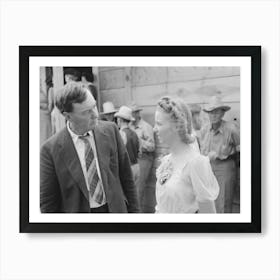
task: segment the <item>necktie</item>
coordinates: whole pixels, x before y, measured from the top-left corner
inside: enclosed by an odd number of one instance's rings
[[[101,204],[103,200],[103,191],[101,181],[99,178],[97,170],[96,162],[94,157],[94,153],[89,141],[89,135],[87,134],[87,135],[78,137],[84,142],[85,146],[85,158],[87,174],[88,179],[89,191],[90,195],[97,203]]]

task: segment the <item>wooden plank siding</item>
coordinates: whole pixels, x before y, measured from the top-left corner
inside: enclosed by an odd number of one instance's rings
[[[240,67],[99,67],[99,73],[100,95],[101,102],[112,101],[117,109],[122,105],[128,105],[133,102],[143,108],[142,114],[145,119],[153,125],[154,123],[154,114],[157,101],[164,95],[176,96],[181,89],[179,96],[185,99],[187,103],[198,103],[203,107],[209,102],[209,98],[220,91],[226,104],[233,108],[225,115],[225,119],[230,120],[237,120],[239,123],[240,115]],[[203,112],[202,117],[205,121],[209,121],[207,117]]]

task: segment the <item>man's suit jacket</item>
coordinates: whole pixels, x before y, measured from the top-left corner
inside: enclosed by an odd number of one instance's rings
[[[41,212],[68,212],[72,213],[79,212],[90,212],[89,199],[89,195],[82,169],[74,144],[66,127],[46,141],[41,148],[40,159],[40,204]],[[110,212],[116,213],[139,212],[139,205],[136,188],[134,183],[129,160],[127,152],[123,143],[117,127],[114,123],[109,122],[100,121],[94,130],[93,130],[101,175],[108,206]]]

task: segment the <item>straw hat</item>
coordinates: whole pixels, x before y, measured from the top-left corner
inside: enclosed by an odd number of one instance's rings
[[[220,96],[213,96],[210,100],[209,104],[207,105],[206,106],[203,110],[204,111],[208,113],[216,109],[220,108],[224,110],[225,111],[227,111],[231,109],[231,107],[226,105],[222,102],[222,100]]]
[[[103,103],[103,112],[99,114],[103,115],[108,114],[109,114],[117,112],[117,110],[115,108],[113,103],[111,102],[107,102]]]
[[[119,117],[129,121],[133,121],[135,120],[132,116],[132,111],[129,107],[125,106],[121,106],[118,112],[113,116],[118,117]]]

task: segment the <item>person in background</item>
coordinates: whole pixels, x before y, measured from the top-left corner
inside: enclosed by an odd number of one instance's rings
[[[154,138],[154,134],[152,126],[143,119],[140,112],[142,109],[134,104],[130,106],[134,120],[131,123],[131,127],[136,133],[139,139],[140,147],[139,159],[140,173],[140,177],[138,181],[137,187],[139,194],[140,206],[143,213],[149,212],[149,213],[154,211],[154,206],[149,202],[153,200],[154,192],[154,188],[150,188],[151,185],[148,182],[149,176],[152,169],[154,159],[155,143]]]
[[[198,148],[200,151],[200,145],[199,140],[200,132],[202,125],[202,121],[200,116],[201,110],[201,106],[197,104],[189,104],[190,112],[191,110],[192,119],[193,135],[195,136]]]
[[[201,106],[198,104],[189,104],[190,109],[192,116],[192,124],[193,128],[196,132],[200,131],[200,130],[202,126],[202,122],[200,114],[201,112]]]
[[[93,73],[89,72],[82,72],[81,77],[81,82],[87,86],[97,103],[97,108],[99,108],[98,105],[98,96],[96,87],[93,83],[94,81],[94,77]]]
[[[98,112],[94,98],[86,86],[79,82],[70,82],[56,95],[56,106],[64,116],[67,122],[65,127],[46,141],[41,147],[40,160],[40,208],[42,213],[138,213],[140,209],[136,187],[134,183],[128,155],[116,125],[111,122],[98,121]]]
[[[130,162],[135,184],[137,185],[140,175],[140,169],[138,161],[139,146],[139,142],[137,134],[132,130],[129,127],[129,123],[134,120],[132,116],[132,110],[126,106],[122,106],[116,114],[115,112],[115,116],[117,119],[117,123],[120,130],[120,133],[127,150],[129,156]]]
[[[81,77],[81,76],[80,72],[73,68],[66,68],[64,71],[64,75],[65,83],[68,84],[69,82],[73,82],[73,81],[75,82],[80,81]]]
[[[115,116],[114,116],[117,111],[113,103],[108,101],[108,102],[103,103],[103,112],[100,113],[100,119],[106,121],[116,122]]]
[[[180,98],[162,97],[158,102],[155,114],[155,131],[162,142],[169,147],[170,153],[162,158],[161,163],[156,172],[157,181],[156,184],[156,213],[216,213],[215,202],[219,192],[219,185],[212,171],[208,157],[201,155],[199,151],[192,145],[195,139],[192,133],[192,125],[191,114],[186,103]]]
[[[240,140],[239,131],[233,123],[223,120],[225,113],[230,110],[230,106],[224,105],[220,96],[213,96],[207,106],[203,110],[209,115],[210,124],[209,124],[202,128],[200,137],[201,153],[209,157],[212,169],[218,181],[220,188],[220,193],[216,201],[216,208],[218,213],[232,213],[233,199],[237,176],[236,173],[236,168],[235,159],[236,155],[240,150]]]

